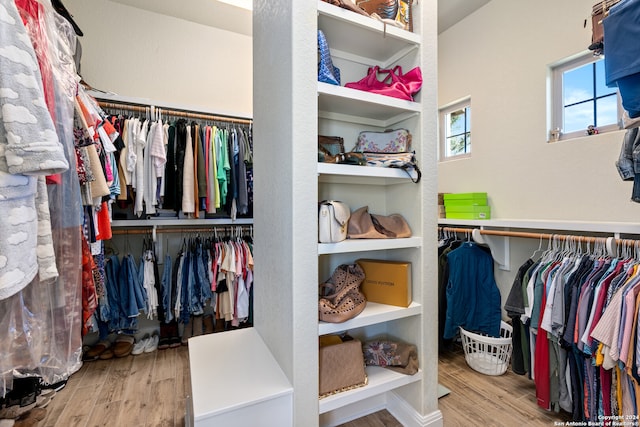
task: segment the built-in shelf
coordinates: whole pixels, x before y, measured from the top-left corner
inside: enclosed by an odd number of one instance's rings
[[[358,14],[322,1],[318,1],[318,28],[322,29],[332,39],[330,44],[332,56],[347,58],[352,61],[368,64],[378,64],[386,67],[397,62],[401,58],[411,51],[420,47],[421,39],[420,35],[386,24],[376,19]]]
[[[554,220],[511,219],[470,220],[452,219],[441,219],[438,220],[439,225],[458,225],[482,228],[528,229],[533,230],[575,231],[619,234],[640,234],[640,223],[620,222],[582,221]]]
[[[343,121],[365,125],[384,127],[388,127],[417,114],[421,111],[420,103],[335,85],[322,82],[318,82],[318,117],[328,119]]]
[[[506,219],[475,220],[447,219],[440,218],[437,223],[441,226],[463,226],[476,229],[471,233],[474,241],[489,246],[493,258],[500,270],[511,270],[510,259],[510,237],[506,236],[482,234],[481,230],[499,230],[506,231],[519,230],[536,231],[548,234],[566,234],[566,232],[595,233],[605,235],[607,252],[612,256],[615,252],[615,240],[626,234],[640,235],[640,224],[636,223],[620,222],[578,221],[556,220],[534,220],[524,219],[520,220]]]
[[[335,323],[319,322],[319,326],[318,330],[320,335],[342,332],[348,330],[413,316],[421,314],[422,310],[422,306],[416,302],[412,302],[407,308],[403,307],[367,302],[364,311],[357,316],[345,322],[339,323]]]
[[[322,255],[342,253],[359,252],[381,250],[422,247],[422,237],[409,237],[407,238],[383,239],[349,239],[336,243],[318,243],[318,254]]]
[[[337,183],[375,185],[387,185],[403,183],[412,183],[407,173],[400,169],[394,168],[367,166],[348,165],[325,163],[318,163],[318,181],[324,183]]]
[[[322,414],[339,408],[380,394],[414,382],[421,381],[423,374],[421,369],[415,375],[408,375],[396,372],[385,368],[374,366],[370,366],[366,368],[368,380],[368,384],[362,387],[340,393],[320,399],[319,404],[319,413]]]
[[[184,219],[174,218],[170,219],[151,219],[129,220],[113,220],[111,224],[114,227],[176,227],[187,226],[191,227],[196,226],[221,226],[249,225],[253,224],[253,219],[241,219],[231,220],[230,218],[210,219]]]

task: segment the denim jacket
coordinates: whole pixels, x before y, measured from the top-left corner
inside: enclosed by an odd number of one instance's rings
[[[616,162],[616,166],[620,175],[623,180],[633,180],[636,173],[640,173],[640,135],[639,128],[630,128],[625,134],[619,158]]]

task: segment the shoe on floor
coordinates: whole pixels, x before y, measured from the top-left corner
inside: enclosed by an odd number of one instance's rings
[[[189,320],[189,322],[184,325],[183,336],[182,334],[181,341],[182,345],[188,345],[188,339],[192,337],[193,335],[193,315]]]
[[[43,388],[47,389],[51,389],[55,392],[59,392],[60,391],[66,386],[67,382],[67,380],[62,380],[58,382],[51,384],[45,384],[44,383]]]
[[[109,348],[104,351],[104,352],[100,354],[99,359],[102,360],[106,360],[111,359],[114,357],[114,353],[112,348]]]
[[[203,315],[196,315],[192,317],[193,325],[193,327],[192,336],[199,336],[203,334],[204,333],[203,320]]]
[[[42,389],[41,390],[40,395],[44,397],[48,397],[53,398],[57,392],[56,391],[54,388],[44,388]]]
[[[159,337],[157,334],[153,334],[148,340],[144,348],[144,353],[150,353],[157,350],[159,342]]]
[[[214,324],[213,315],[212,315],[206,314],[208,315],[204,315],[203,319],[204,333],[206,334],[210,334],[214,332]]]
[[[52,398],[53,397],[39,395],[36,400],[36,408],[34,409],[41,408],[45,408],[50,402]]]
[[[88,361],[97,360],[102,353],[107,349],[111,347],[111,342],[107,340],[102,340],[92,347],[87,351],[83,355],[83,360]]]
[[[149,342],[150,338],[148,334],[147,333],[144,337],[134,344],[133,348],[131,352],[132,355],[139,355],[143,353],[145,349]]]
[[[0,409],[0,419],[10,419],[14,420],[27,413],[32,409],[36,407],[36,401],[30,404],[25,406],[14,405],[6,407]]]
[[[39,425],[39,421],[43,420],[46,416],[46,409],[42,408],[35,408],[33,409],[16,420],[14,426],[17,427],[35,427]]]
[[[119,357],[125,357],[129,355],[133,349],[135,341],[134,337],[130,335],[123,335],[118,336],[114,342],[113,351],[114,356]]]

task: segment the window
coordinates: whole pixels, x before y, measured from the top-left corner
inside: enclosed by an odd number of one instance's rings
[[[440,137],[441,141],[440,146],[440,156],[441,160],[461,157],[468,157],[471,153],[471,113],[470,98],[465,100],[456,102],[440,109]]]
[[[606,86],[605,77],[604,61],[602,57],[595,57],[590,53],[561,64],[552,68],[552,106],[553,110],[550,134],[550,140],[565,139],[572,138],[619,129],[619,124],[622,113],[622,109],[617,90]]]

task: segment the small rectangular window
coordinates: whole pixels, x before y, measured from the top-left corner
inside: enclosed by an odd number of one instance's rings
[[[461,157],[470,156],[471,152],[471,113],[470,98],[465,100],[449,105],[440,109],[440,156],[441,160]]]
[[[550,140],[565,139],[605,132],[620,129],[619,125],[622,114],[622,109],[617,89],[606,87],[605,79],[604,61],[602,57],[596,57],[589,53],[572,60],[566,61],[552,68],[552,121],[550,131]]]

